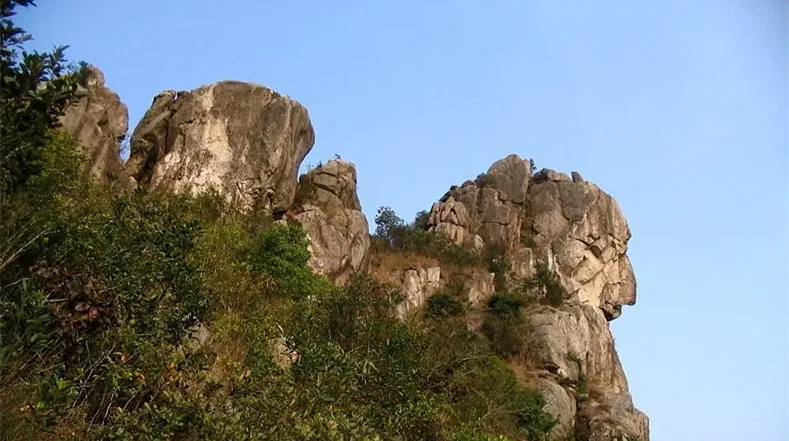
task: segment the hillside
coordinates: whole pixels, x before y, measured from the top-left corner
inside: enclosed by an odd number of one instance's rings
[[[119,153],[128,129],[128,111],[95,66],[85,66],[70,73],[74,94],[46,116],[60,121],[35,133],[19,130],[36,107],[20,105],[11,134],[35,145],[31,170],[6,162],[16,180],[4,181],[2,208],[2,361],[0,399],[1,439],[191,440],[195,439],[270,440],[649,440],[649,419],[634,407],[608,324],[636,301],[636,280],[626,252],[631,233],[615,199],[579,175],[534,169],[533,162],[513,154],[493,163],[486,172],[450,190],[409,223],[384,206],[370,223],[361,210],[355,165],[338,158],[297,175],[316,138],[306,109],[293,99],[259,85],[226,80],[189,91],[162,91],[128,140],[131,155],[124,164]]]

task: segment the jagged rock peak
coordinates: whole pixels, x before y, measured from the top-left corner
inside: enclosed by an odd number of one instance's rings
[[[240,208],[260,207],[281,213],[293,204],[296,190],[298,170],[302,161],[314,144],[315,136],[307,110],[300,103],[260,85],[236,81],[223,81],[188,91],[164,91],[154,98],[152,105],[134,131],[131,141],[131,153],[126,169],[139,185],[195,194],[214,188],[234,205]]]
[[[634,305],[636,297],[636,282],[626,250],[631,234],[627,223],[616,201],[594,184],[586,181],[576,171],[571,176],[549,169],[543,169],[533,174],[532,162],[514,154],[493,163],[487,172],[459,187],[455,186],[432,206],[428,224],[429,228],[445,235],[458,244],[481,246],[502,246],[510,252],[513,272],[519,277],[529,276],[540,259],[556,270],[572,299],[600,307],[610,321],[620,315],[622,305]]]
[[[60,118],[61,130],[74,136],[79,140],[89,160],[89,168],[92,178],[99,182],[118,181],[125,183],[123,175],[123,163],[120,156],[121,143],[127,135],[129,119],[127,106],[122,102],[117,94],[105,86],[104,75],[97,67],[88,64],[87,80],[84,86],[78,88],[79,100],[66,110],[65,114]]]
[[[326,275],[337,283],[342,284],[356,271],[367,271],[369,263],[369,251],[370,243],[368,222],[362,211],[356,190],[357,176],[354,164],[341,160],[332,160],[321,166],[314,168],[300,177],[295,206],[290,211],[294,220],[301,224],[310,240],[311,266],[316,272]]]

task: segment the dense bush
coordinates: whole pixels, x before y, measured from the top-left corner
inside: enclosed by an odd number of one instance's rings
[[[447,316],[456,316],[461,314],[465,311],[462,302],[453,293],[444,291],[435,294],[428,298],[426,311],[428,316],[438,317]]]
[[[419,213],[413,223],[407,225],[390,207],[380,207],[375,218],[376,228],[372,246],[380,250],[393,250],[401,252],[412,252],[435,258],[446,264],[463,266],[478,265],[484,263],[484,257],[451,242],[445,236],[426,230],[428,214],[423,211]]]

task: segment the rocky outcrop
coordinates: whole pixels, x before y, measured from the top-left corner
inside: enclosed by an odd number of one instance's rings
[[[243,209],[255,206],[276,212],[284,212],[294,201],[299,166],[314,144],[314,132],[306,109],[295,101],[262,86],[234,81],[223,81],[187,92],[165,91],[156,96],[151,107],[134,131],[131,140],[131,154],[126,166],[127,173],[141,186],[195,194],[212,189],[216,190],[235,206]]]
[[[401,285],[403,294],[405,298],[398,306],[396,311],[399,318],[405,318],[422,309],[430,296],[439,290],[441,283],[441,271],[440,267],[426,268],[428,269],[420,268],[408,269],[403,273]]]
[[[556,269],[569,293],[577,297],[580,302],[594,305],[600,308],[610,321],[620,316],[622,305],[634,305],[636,300],[636,282],[630,261],[626,254],[631,232],[617,202],[593,183],[583,181],[577,173],[575,182],[563,174],[547,170],[536,174],[531,182],[529,190],[529,205],[524,222],[524,232],[532,237],[538,251],[544,249],[543,256],[556,265]]]
[[[537,384],[549,404],[548,410],[558,417],[564,431],[573,430],[576,423],[581,424],[593,434],[606,433],[648,439],[648,418],[633,406],[626,378],[614,346],[614,342],[606,320],[601,310],[588,304],[574,306],[566,304],[558,309],[541,307],[526,311],[524,315],[529,324],[529,349],[525,355],[529,365],[537,369],[536,373],[541,379]]]
[[[339,284],[344,283],[354,271],[367,271],[370,243],[368,222],[362,211],[356,191],[357,176],[355,166],[351,163],[340,160],[332,160],[325,164],[311,170],[300,178],[296,207],[292,210],[294,219],[302,225],[311,242],[310,248],[311,256],[310,264],[314,271],[329,277]]]
[[[517,243],[520,236],[520,230],[531,174],[530,163],[513,154],[491,165],[487,173],[478,177],[476,181],[467,181],[460,187],[454,187],[437,203],[431,209],[428,225],[432,230],[446,235],[458,245],[476,241],[475,234],[487,245],[501,245],[509,247]]]
[[[636,282],[629,259],[626,254],[627,243],[632,235],[616,201],[594,184],[584,181],[576,171],[573,178],[552,170],[544,169],[532,176],[530,161],[511,155],[491,165],[490,170],[473,181],[467,181],[460,187],[453,187],[440,201],[433,205],[428,222],[429,229],[448,237],[458,245],[476,242],[475,248],[499,246],[509,251],[513,277],[521,278],[530,276],[538,260],[546,261],[558,273],[570,297],[600,307],[610,321],[621,314],[621,305],[634,305]]]
[[[649,440],[648,418],[634,407],[623,369],[615,349],[608,322],[620,316],[622,305],[635,305],[636,295],[635,277],[626,251],[631,232],[617,202],[593,183],[587,182],[576,171],[570,176],[546,168],[534,174],[531,161],[511,155],[491,165],[489,171],[452,189],[431,207],[428,228],[451,239],[456,244],[477,248],[498,249],[510,263],[508,278],[513,281],[533,275],[540,260],[557,274],[567,292],[564,304],[557,308],[536,306],[526,310],[523,315],[529,325],[528,346],[522,369],[531,369],[529,380],[546,398],[546,407],[560,422],[559,432],[569,433],[578,430],[591,440],[611,440],[626,436]]]
[[[95,66],[87,66],[87,83],[78,89],[80,99],[68,109],[60,119],[61,130],[74,136],[80,141],[85,153],[89,158],[89,170],[93,179],[99,182],[118,182],[125,184],[123,173],[123,163],[120,156],[121,143],[127,135],[129,120],[128,109],[116,93],[106,87],[103,73]]]

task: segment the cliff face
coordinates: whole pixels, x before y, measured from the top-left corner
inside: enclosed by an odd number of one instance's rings
[[[118,95],[106,87],[103,73],[97,67],[89,66],[87,84],[78,91],[81,97],[60,119],[61,129],[79,139],[85,150],[85,154],[90,158],[89,165],[89,170],[93,178],[101,183],[110,181],[126,183],[123,174],[123,162],[120,157],[121,142],[125,139],[128,129],[129,119],[127,106],[120,99]]]
[[[559,307],[534,306],[523,313],[530,326],[529,347],[524,359],[513,361],[526,376],[525,380],[538,387],[548,401],[548,408],[561,422],[564,430],[578,429],[588,431],[589,440],[610,440],[623,435],[648,440],[648,418],[633,406],[624,372],[615,349],[608,322],[620,316],[622,305],[634,305],[636,298],[635,278],[626,250],[631,231],[616,201],[594,184],[585,181],[575,171],[571,176],[548,169],[532,174],[530,161],[511,155],[493,164],[486,174],[453,188],[432,207],[428,224],[433,231],[446,235],[456,243],[479,247],[494,245],[504,250],[510,263],[508,279],[512,281],[533,275],[540,261],[557,273],[568,295]]]
[[[397,311],[402,317],[419,313],[430,295],[452,284],[466,300],[469,328],[478,329],[495,289],[494,275],[485,268],[457,269],[422,256],[400,256],[400,263],[385,262],[370,255],[369,227],[356,192],[356,168],[349,162],[334,159],[296,179],[299,167],[315,141],[307,110],[297,102],[259,85],[229,81],[204,86],[190,92],[161,92],[131,136],[131,156],[122,171],[117,151],[128,118],[117,96],[103,86],[103,77],[97,75],[87,90],[87,96],[64,117],[64,128],[78,135],[91,156],[94,175],[101,180],[109,173],[127,176],[142,187],[195,194],[213,188],[239,209],[262,209],[287,222],[299,222],[311,240],[311,268],[341,284],[355,271],[368,271],[372,259],[378,278],[401,287],[406,299]],[[617,440],[627,437],[649,440],[648,418],[634,407],[608,323],[621,315],[623,305],[636,304],[636,281],[626,250],[631,233],[616,200],[574,172],[571,177],[552,170],[534,171],[531,162],[512,155],[494,163],[486,173],[452,188],[431,207],[427,228],[470,250],[500,249],[508,259],[505,284],[534,275],[540,262],[556,273],[567,294],[557,306],[531,305],[521,312],[529,330],[529,352],[509,362],[521,380],[539,389],[547,400],[546,408],[560,421],[559,431],[574,432],[592,441]]]
[[[298,168],[314,142],[314,133],[306,109],[297,102],[261,86],[233,81],[224,81],[186,92],[164,91],[155,97],[152,105],[135,130],[131,139],[131,154],[125,168],[127,172],[139,185],[178,192],[199,193],[214,187],[233,204],[242,208],[256,206],[275,211],[285,211],[294,201]]]

